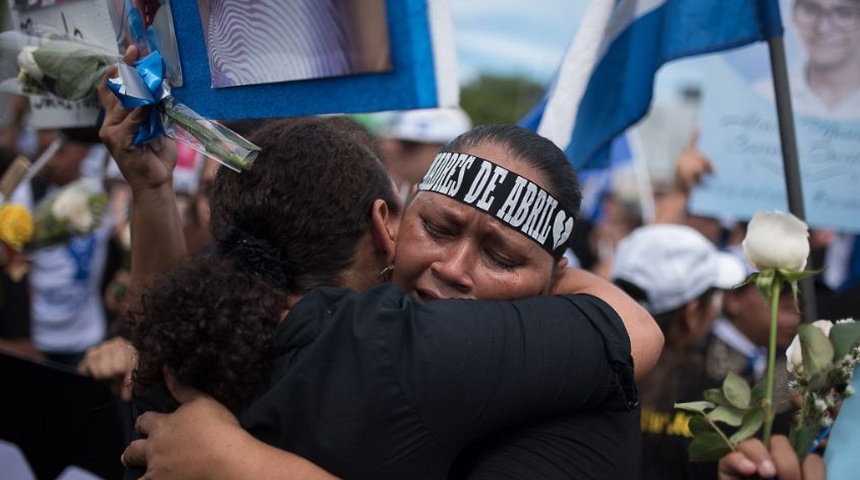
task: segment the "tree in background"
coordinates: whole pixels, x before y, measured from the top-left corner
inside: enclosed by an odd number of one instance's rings
[[[546,87],[523,76],[511,76],[481,75],[476,79],[463,86],[461,90],[461,106],[470,116],[474,125],[493,123],[516,123],[526,115],[541,99]]]

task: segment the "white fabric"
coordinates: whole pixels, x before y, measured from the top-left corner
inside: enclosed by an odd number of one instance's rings
[[[576,120],[576,113],[595,65],[598,59],[604,31],[608,26],[613,7],[612,2],[591,2],[587,8],[576,34],[566,54],[547,100],[546,108],[537,129],[537,133],[554,142],[562,151],[567,148]]]
[[[19,448],[15,445],[4,440],[0,440],[0,468],[3,471],[2,478],[6,480],[37,480],[25,457]]]
[[[736,257],[728,253],[719,252],[714,245],[696,230],[688,226],[672,224],[656,224],[639,227],[619,243],[616,251],[612,274],[612,279],[621,279],[631,283],[642,289],[647,295],[647,308],[653,314],[665,313],[680,307],[699,296],[710,288],[730,289],[744,280],[744,267]]]
[[[397,113],[387,134],[389,138],[425,143],[438,144],[446,144],[461,134],[471,129],[472,123],[468,115],[461,108],[440,108],[436,109],[423,109],[404,111]]]
[[[41,351],[59,353],[81,352],[103,340],[106,333],[106,320],[101,298],[101,283],[112,226],[108,213],[99,228],[91,234],[95,241],[93,253],[89,263],[89,276],[85,281],[75,280],[76,263],[65,244],[39,249],[27,256],[31,263],[30,280],[32,295],[32,317],[31,334],[34,345]]]
[[[26,257],[30,262],[29,282],[31,289],[31,334],[34,345],[40,350],[53,353],[70,353],[81,352],[103,340],[106,333],[106,320],[101,298],[101,284],[113,222],[109,209],[105,215],[100,226],[93,234],[94,248],[89,267],[90,276],[84,281],[75,280],[76,263],[65,244],[35,250]],[[34,206],[31,190],[28,183],[16,190],[13,200],[22,203],[32,211]]]
[[[61,474],[57,478],[57,480],[102,480],[102,478],[88,471],[76,466],[70,466],[65,468]]]

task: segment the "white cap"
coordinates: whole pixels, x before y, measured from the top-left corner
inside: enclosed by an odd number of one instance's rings
[[[388,132],[387,137],[395,139],[412,141],[423,143],[446,144],[461,134],[471,129],[472,123],[468,115],[461,108],[439,108],[437,109],[426,109],[405,111],[397,113]]]
[[[646,308],[654,315],[671,311],[684,305],[701,295],[710,288],[730,289],[744,280],[745,267],[735,255],[718,251],[714,245],[695,229],[684,225],[670,224],[641,226],[620,242],[617,248],[612,273],[613,280],[624,280],[640,288],[647,295]]]

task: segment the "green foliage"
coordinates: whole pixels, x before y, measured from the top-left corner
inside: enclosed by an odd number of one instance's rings
[[[740,428],[729,438],[733,445],[734,446],[743,441],[753,436],[762,426],[764,422],[764,411],[760,408],[752,408],[745,413],[741,422]]]
[[[826,335],[819,329],[811,325],[803,324],[798,327],[798,334],[800,338],[803,361],[803,371],[806,376],[813,376],[821,372],[827,367],[831,365],[834,358],[834,348]]]
[[[741,409],[745,409],[750,406],[751,390],[746,381],[734,372],[729,372],[723,383],[722,391],[725,397],[732,406]]]
[[[689,427],[693,437],[688,452],[689,460],[694,461],[715,461],[734,449],[740,442],[752,436],[761,429],[764,419],[764,411],[761,406],[762,394],[757,389],[752,389],[743,378],[734,373],[729,373],[720,388],[709,389],[704,392],[705,401],[699,401],[675,404],[675,408],[699,414],[690,419]],[[731,436],[727,436],[720,424],[735,430]]]
[[[711,431],[707,431],[694,436],[689,446],[688,455],[690,461],[716,461],[731,451],[733,448],[726,444],[718,433]]]
[[[811,449],[820,430],[819,426],[805,426],[799,427],[795,425],[791,425],[789,437],[790,441],[798,455],[800,461],[801,463]]]
[[[33,58],[45,76],[55,80],[56,94],[62,98],[73,100],[82,99],[95,92],[99,79],[106,69],[112,62],[111,58],[83,49],[74,42],[59,40],[51,40],[33,52]]]
[[[522,119],[540,100],[546,87],[522,76],[510,76],[482,75],[461,88],[461,106],[470,116],[475,125],[480,125],[494,123],[515,123]]]
[[[829,334],[829,338],[833,345],[834,353],[833,359],[838,361],[851,352],[856,345],[860,342],[860,322],[851,322],[849,323],[839,323],[833,326]]]

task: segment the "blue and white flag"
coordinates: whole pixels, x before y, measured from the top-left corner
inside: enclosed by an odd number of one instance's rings
[[[608,166],[609,148],[614,138],[645,115],[651,102],[655,74],[659,67],[670,60],[733,48],[782,34],[778,0],[618,0],[611,2],[604,0],[592,0],[548,95],[521,123],[553,141],[566,152],[575,168],[598,168]]]

